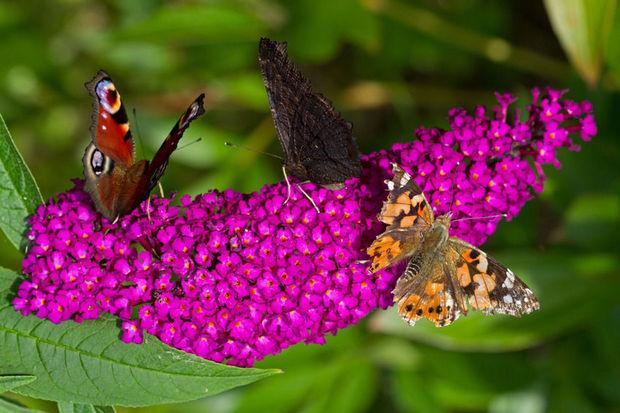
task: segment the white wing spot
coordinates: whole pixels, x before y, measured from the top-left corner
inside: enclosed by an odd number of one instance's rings
[[[488,261],[486,257],[482,253],[480,256],[478,265],[475,267],[482,273],[486,273],[488,268]]]
[[[411,177],[408,173],[405,172],[401,178],[400,182],[400,186],[404,186],[410,181]]]
[[[502,284],[502,287],[510,289],[511,288],[513,288],[515,279],[515,276],[513,272],[509,269],[507,269],[506,276],[506,278]]]
[[[513,303],[513,299],[512,296],[508,295],[507,295],[503,297],[503,302],[507,304],[509,304]]]

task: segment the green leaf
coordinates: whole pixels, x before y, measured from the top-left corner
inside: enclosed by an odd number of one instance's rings
[[[38,187],[31,173],[14,143],[3,119],[0,114],[0,227],[14,246],[19,249],[23,250],[27,225],[27,218],[43,200]]]
[[[9,375],[7,376],[0,376],[0,394],[29,383],[35,380],[37,378],[31,375]]]
[[[0,413],[43,413],[39,410],[35,410],[24,407],[8,399],[0,397]]]
[[[6,374],[33,374],[38,380],[13,390],[17,393],[37,398],[57,401],[101,405],[145,406],[158,404],[183,402],[217,394],[226,390],[251,383],[280,372],[274,369],[266,370],[233,367],[205,360],[199,357],[171,348],[152,336],[146,336],[143,345],[127,345],[120,341],[116,320],[110,319],[79,323],[68,322],[58,325],[32,316],[23,317],[10,306],[11,288],[18,276],[12,271],[0,267],[0,371]]]
[[[95,406],[87,404],[78,404],[67,402],[59,402],[58,407],[59,413],[115,413],[114,407],[110,406]]]
[[[616,0],[544,0],[545,6],[554,30],[564,50],[572,64],[586,82],[593,87],[598,83],[609,36],[613,24],[616,5]]]

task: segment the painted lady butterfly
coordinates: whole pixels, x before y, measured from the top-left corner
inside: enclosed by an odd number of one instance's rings
[[[386,182],[390,192],[377,219],[388,225],[385,232],[379,235],[367,251],[372,260],[370,269],[372,273],[407,258],[410,259],[405,271],[400,277],[394,290],[394,302],[398,303],[398,313],[411,325],[421,318],[427,318],[439,327],[450,324],[462,314],[467,315],[467,305],[486,314],[498,313],[519,316],[539,309],[539,302],[531,290],[509,269],[474,246],[460,239],[449,236],[451,213],[435,218],[431,208],[420,188],[416,185],[410,175],[397,164],[393,164],[394,179]]]

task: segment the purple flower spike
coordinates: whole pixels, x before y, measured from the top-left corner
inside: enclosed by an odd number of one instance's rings
[[[284,206],[287,190],[285,183],[266,186],[256,193],[244,195],[231,190],[210,192],[193,198],[181,196],[181,206],[172,206],[172,198],[155,198],[113,224],[95,212],[81,181],[75,181],[75,187],[40,206],[30,220],[30,249],[23,262],[23,271],[31,278],[21,284],[12,304],[23,314],[35,314],[56,323],[71,319],[78,321],[98,318],[104,311],[120,317],[123,342],[140,343],[145,331],[178,348],[212,360],[246,367],[270,354],[276,354],[297,342],[324,343],[324,337],[357,322],[374,309],[390,307],[398,269],[392,268],[369,275],[365,250],[385,227],[375,218],[386,196],[384,180],[391,177],[391,162],[396,162],[410,171],[438,215],[453,210],[454,219],[504,214],[511,220],[544,184],[542,164],[560,166],[555,154],[559,147],[579,148],[570,138],[578,133],[585,142],[597,133],[590,103],[561,100],[565,91],[535,90],[526,121],[511,116],[509,108],[516,98],[509,94],[497,94],[499,105],[490,112],[479,106],[472,115],[459,108],[449,112],[450,130],[420,128],[416,132],[416,140],[362,157],[363,177],[347,180],[345,189],[329,190],[310,183],[300,184],[318,206],[320,213],[294,184],[289,202]],[[479,246],[494,232],[499,219],[456,221],[451,227],[452,234]]]

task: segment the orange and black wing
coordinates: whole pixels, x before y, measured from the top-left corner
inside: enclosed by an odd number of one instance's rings
[[[394,302],[397,303],[399,315],[412,326],[421,318],[427,318],[438,327],[449,325],[459,317],[464,310],[464,298],[461,292],[454,284],[447,263],[430,255],[418,254],[411,259],[405,271],[398,280],[396,287],[393,292],[394,296]]]
[[[469,304],[473,309],[480,310],[487,314],[493,314],[498,313],[519,316],[538,310],[540,306],[537,298],[528,286],[509,269],[479,249],[459,239],[452,237],[448,242],[448,254],[455,256],[452,274],[454,281],[467,298]]]
[[[94,78],[85,84],[87,89],[94,99],[91,130],[91,142],[86,149],[82,159],[83,163],[85,180],[85,189],[90,195],[97,210],[109,219],[113,219],[119,215],[119,198],[122,193],[125,182],[126,171],[135,167],[133,142],[126,111],[120,96],[110,76],[104,71],[100,70]]]
[[[418,247],[424,234],[431,226],[434,220],[432,209],[421,190],[415,183],[410,174],[405,171],[398,164],[393,164],[394,177],[390,180],[386,181],[389,192],[387,199],[384,203],[381,211],[378,215],[378,219],[387,224],[386,231],[377,237],[373,243],[367,250],[368,255],[373,259],[369,270],[373,273],[391,264],[399,261],[413,254]]]
[[[92,141],[100,151],[115,162],[128,167],[134,163],[134,145],[127,115],[122,99],[111,78],[105,71],[100,70],[93,79],[84,84],[94,99],[94,103],[91,129]]]

